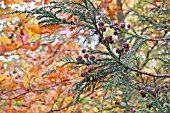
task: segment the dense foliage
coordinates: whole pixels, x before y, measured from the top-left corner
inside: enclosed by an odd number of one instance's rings
[[[170,37],[170,2],[167,0],[139,0],[135,2],[127,0],[123,1],[119,0],[98,1],[82,0],[80,1],[67,1],[51,2],[47,1],[42,5],[38,2],[33,2],[40,7],[11,10],[6,10],[8,14],[3,15],[4,23],[5,27],[1,30],[0,47],[0,54],[3,59],[0,63],[1,70],[0,71],[0,101],[0,111],[11,112],[88,112],[86,111],[99,112],[150,113],[168,113],[170,110]],[[11,22],[16,15],[19,19],[19,22]],[[4,2],[6,6],[9,3]]]

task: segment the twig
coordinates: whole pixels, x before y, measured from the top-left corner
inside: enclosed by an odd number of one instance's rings
[[[72,103],[71,101],[70,103],[63,107],[58,109],[47,112],[48,113],[59,111],[63,110],[64,109],[68,108],[74,105],[73,101]],[[79,100],[80,101],[91,95],[93,92],[90,93]]]
[[[29,92],[24,92],[26,93],[23,93],[19,95],[15,96],[11,98],[1,98],[0,96],[0,100],[10,100],[18,98],[28,93]]]
[[[21,48],[26,45],[30,45],[31,43],[35,43],[37,41],[41,40],[43,38],[40,38],[34,41],[29,43],[23,44],[19,46],[14,49],[7,51],[4,52],[4,53],[0,54],[0,56],[4,54],[6,52],[9,52],[20,49]]]
[[[41,89],[31,90],[31,92],[38,92],[46,90],[59,85],[63,82],[67,81],[65,80],[58,82],[57,83],[47,87]],[[21,94],[20,94],[16,96],[9,98],[1,98],[0,96],[0,100],[10,100],[18,98],[30,92],[26,92]],[[71,79],[68,81],[76,79],[74,78],[75,79]]]
[[[147,52],[146,59],[148,59],[150,54],[154,48],[157,44],[153,46],[152,46],[150,50]],[[143,69],[148,62],[149,61],[145,60],[140,69],[141,71]]]
[[[147,75],[152,77],[165,78],[170,78],[170,74],[155,74],[144,71],[139,70],[127,67],[131,70],[137,72],[141,74]]]

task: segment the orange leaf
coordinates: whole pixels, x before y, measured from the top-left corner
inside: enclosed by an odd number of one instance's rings
[[[17,82],[20,88],[24,89],[25,90],[29,89],[28,88],[24,86],[23,82]]]
[[[7,72],[1,75],[0,73],[0,86],[4,84],[10,80],[10,79],[11,78],[6,76]]]
[[[4,84],[7,80],[8,79],[1,79],[0,82],[0,84]]]
[[[6,44],[6,51],[15,50],[13,49],[17,48],[17,44],[15,43],[9,43],[11,44]]]
[[[59,82],[60,79],[59,78],[57,74],[56,73],[55,71],[54,73],[52,73],[44,77],[44,78],[48,78],[46,79],[50,80],[51,83]]]
[[[40,44],[40,43],[39,39],[38,41],[34,42],[33,46],[31,46],[31,50],[34,51],[39,48]]]
[[[28,50],[32,48],[31,47],[30,45],[24,45],[20,48]]]
[[[73,31],[76,27],[77,26],[74,26],[70,27],[70,30]]]
[[[47,66],[48,66],[54,62],[54,59],[50,59],[49,61],[44,64]]]
[[[3,83],[3,87],[9,90],[10,90],[16,87],[17,85],[18,84],[14,81],[15,80],[11,78],[9,81],[4,84]]]
[[[33,65],[30,70],[31,73],[35,75],[38,75],[39,71],[41,68],[41,66],[39,65],[35,66],[37,65]]]
[[[3,112],[8,113],[16,113],[17,112],[16,109],[15,109],[11,107],[4,110],[6,111]]]
[[[58,70],[61,74],[64,70],[65,72],[65,67],[63,66],[61,67],[59,67]],[[57,65],[56,67],[58,67]]]
[[[43,83],[39,83],[37,84],[41,87],[52,85],[51,84],[50,82],[41,82]]]
[[[6,51],[5,46],[1,41],[0,43],[0,55],[4,53]]]
[[[117,112],[121,111],[120,110],[120,109],[121,108],[117,107],[113,109]]]
[[[12,3],[12,0],[4,0],[4,4],[7,6]]]
[[[58,94],[62,93],[64,90],[63,91],[62,86],[58,86],[57,91]]]
[[[42,27],[41,28],[42,24],[40,24],[38,25],[41,32],[41,34],[45,34],[49,33],[50,34],[57,30],[57,29],[61,28],[61,25],[56,25],[50,26]]]
[[[29,30],[35,34],[40,34],[40,28],[36,26],[37,27],[28,27]]]
[[[71,34],[70,39],[75,39],[76,38],[76,34],[74,33],[75,34]]]
[[[50,2],[50,0],[44,0],[44,4],[49,4]]]

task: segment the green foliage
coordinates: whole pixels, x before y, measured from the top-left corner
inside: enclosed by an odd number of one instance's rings
[[[165,72],[170,73],[170,67],[169,50],[167,50],[169,43],[170,38],[168,33],[170,29],[169,25],[165,31],[164,25],[165,27],[164,20],[168,20],[170,15],[169,13],[170,11],[168,7],[163,8],[154,3],[148,2],[144,5],[149,4],[153,5],[155,10],[151,12],[147,10],[143,13],[139,13],[138,8],[134,8],[133,15],[138,16],[138,27],[142,27],[142,29],[137,29],[131,28],[128,30],[125,28],[118,28],[119,33],[118,38],[123,34],[124,38],[123,43],[129,41],[131,44],[130,50],[128,52],[124,52],[125,48],[124,49],[121,43],[120,48],[123,52],[120,54],[116,54],[114,50],[113,50],[119,42],[118,40],[112,45],[107,42],[102,44],[106,49],[106,51],[102,50],[88,50],[87,52],[90,56],[94,55],[100,60],[91,60],[87,59],[74,61],[72,58],[64,57],[66,63],[61,66],[63,66],[72,63],[77,63],[76,67],[75,65],[70,67],[74,69],[78,69],[82,67],[87,66],[92,68],[92,72],[89,72],[85,75],[84,75],[82,80],[76,82],[74,90],[75,94],[75,99],[74,106],[78,103],[81,95],[90,92],[94,92],[98,90],[103,90],[102,105],[100,111],[101,113],[104,109],[104,104],[106,100],[110,100],[110,103],[113,103],[114,98],[117,94],[116,95],[116,90],[122,91],[123,93],[119,95],[122,99],[122,104],[119,104],[119,106],[125,105],[125,108],[131,111],[137,111],[137,113],[148,113],[152,112],[167,113],[169,110],[170,101],[162,101],[163,98],[162,95],[168,100],[169,88],[160,89],[161,85],[163,85],[163,78],[169,78],[170,74],[160,74],[162,73],[161,69],[156,69],[156,74],[141,70],[152,60],[157,60],[157,59],[161,61],[160,67],[165,67]],[[23,12],[17,11],[13,13],[27,13],[36,16],[40,23],[44,24],[42,27],[62,24],[71,25],[75,25],[82,28],[80,30],[87,28],[92,31],[95,30],[100,39],[105,40],[104,33],[100,30],[100,26],[97,25],[101,21],[105,22],[105,24],[109,25],[113,22],[107,18],[104,14],[98,11],[99,7],[95,7],[90,0],[82,0],[83,4],[76,2],[53,2],[49,5],[30,11],[25,11]],[[60,13],[70,14],[78,18],[78,22],[67,21],[67,19],[58,17]],[[151,42],[155,42],[154,43],[157,48],[156,53],[152,53],[150,57],[149,53],[155,48],[147,49],[151,47],[146,44]],[[160,33],[159,38],[154,38],[148,32],[152,31],[155,30]],[[155,97],[149,90],[141,89],[142,86],[152,87],[153,90],[155,90]],[[143,48],[147,52],[145,56],[143,63],[143,59],[138,51],[142,50]],[[150,110],[145,110],[144,106],[148,104],[148,103],[152,105]],[[140,99],[143,101],[142,104],[134,106],[133,102],[138,103]],[[166,54],[158,54],[159,49],[163,49]],[[151,76],[147,78],[151,81],[149,83],[143,79],[147,76]],[[158,44],[164,40],[167,44],[163,45]],[[138,95],[137,100],[133,99],[133,95]],[[145,97],[142,97],[139,93],[145,94]],[[48,73],[54,72],[56,70],[52,70]],[[99,15],[100,19],[95,18]],[[162,13],[158,13],[159,10]],[[43,76],[47,74],[46,72]],[[159,46],[158,48],[157,43]]]

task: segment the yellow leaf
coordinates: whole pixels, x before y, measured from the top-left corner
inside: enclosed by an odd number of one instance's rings
[[[6,77],[5,75],[6,73],[2,75],[0,75],[0,86],[7,82],[8,80],[9,82],[9,77]]]
[[[16,15],[20,20],[26,17],[26,16],[27,15],[23,14],[16,13]]]
[[[21,46],[22,44],[23,43],[19,41],[15,41],[15,44],[17,44],[17,46]]]
[[[53,98],[54,98],[55,101],[58,97],[60,95],[56,92],[58,91],[56,91]]]
[[[25,87],[25,88],[29,89],[30,79],[30,74],[28,72],[21,68],[21,69],[24,74],[23,80],[24,80],[23,84]]]
[[[94,112],[99,112],[99,110],[96,106],[94,109]]]
[[[24,2],[22,0],[13,0],[14,3]]]
[[[0,42],[4,43],[2,44],[6,44],[10,42],[11,42],[11,40],[7,38],[3,37],[1,37],[0,40]]]
[[[64,100],[68,103],[69,103],[73,101],[73,97],[71,96],[72,97],[68,97]]]

